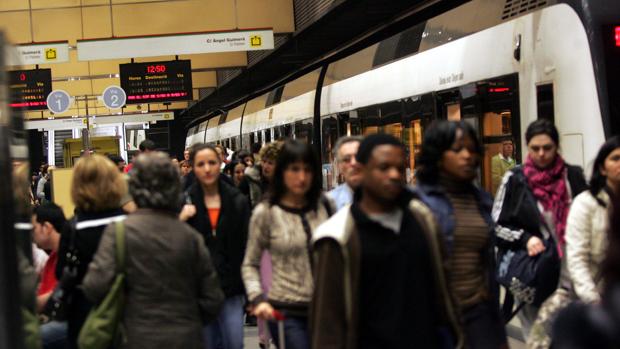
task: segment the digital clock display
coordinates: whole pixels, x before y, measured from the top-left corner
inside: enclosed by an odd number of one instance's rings
[[[191,60],[177,60],[173,61],[119,64],[121,86],[127,94],[127,104],[156,103],[175,101],[192,100]]]
[[[9,79],[10,101],[9,105],[12,109],[29,110],[42,110],[47,109],[47,105],[46,101],[47,97],[52,90],[52,84],[51,69],[37,69],[33,70],[18,70],[9,72]]]

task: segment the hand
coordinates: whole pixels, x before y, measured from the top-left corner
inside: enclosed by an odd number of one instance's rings
[[[267,320],[271,320],[274,318],[273,315],[274,310],[272,306],[268,303],[266,302],[262,302],[253,308],[253,315],[260,319]]]
[[[195,206],[190,204],[185,204],[187,205],[184,205],[179,215],[179,219],[182,221],[186,221],[190,218],[194,216],[196,213],[196,208]]]
[[[528,240],[527,244],[527,248],[529,256],[535,256],[544,251],[545,247],[541,239],[535,236],[533,236]]]

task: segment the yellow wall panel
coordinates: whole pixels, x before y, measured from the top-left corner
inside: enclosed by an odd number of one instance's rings
[[[112,78],[108,79],[97,79],[91,80],[93,93],[97,95],[101,95],[105,89],[106,88],[112,85],[120,86],[120,79],[116,78]]]
[[[174,60],[175,58],[175,56],[155,56],[153,57],[149,57],[135,58],[134,61],[138,63],[145,62],[150,62],[167,61]]]
[[[43,64],[39,66],[42,68],[52,68],[52,77],[55,78],[61,77],[84,76],[89,76],[88,62],[77,62],[77,50],[69,50],[70,61],[66,63],[50,64]]]
[[[30,0],[32,9],[45,9],[65,7],[72,6],[80,6],[80,0]]]
[[[81,17],[80,8],[71,8],[67,9],[41,10],[32,11],[34,34],[34,39],[39,42],[61,40],[69,40],[70,44],[75,44],[77,39],[82,38]]]
[[[128,63],[130,62],[130,59],[124,59],[120,60],[113,60],[93,61],[89,62],[90,66],[90,71],[91,75],[111,74],[115,74],[119,72],[119,64]]]
[[[30,19],[28,11],[20,11],[14,12],[0,13],[0,28],[5,34],[10,42],[15,43],[28,43],[32,41],[30,33]]]
[[[83,6],[94,5],[109,5],[109,0],[82,0],[82,4]]]
[[[64,90],[70,94],[68,95],[75,96],[81,96],[94,94],[92,92],[91,84],[89,80],[80,80],[78,81],[58,81],[53,83],[53,89],[60,89]]]
[[[110,10],[109,6],[98,6],[96,7],[85,7],[82,9],[83,29],[83,38],[87,39],[96,38],[104,38],[111,37],[112,33],[110,17]]]
[[[209,68],[228,67],[247,66],[247,54],[244,50],[244,52],[211,53],[205,54],[181,55],[180,54],[179,59],[191,59],[192,69]]]
[[[127,36],[190,32],[228,29],[235,27],[235,12],[231,0],[190,0],[186,1],[122,5],[113,6],[113,13],[115,36]]]
[[[0,3],[0,11],[22,10],[27,10],[29,7],[28,0],[1,0]]]
[[[213,87],[217,87],[217,79],[215,71],[209,71],[207,72],[196,72],[192,73],[192,84],[194,88]]]
[[[286,32],[293,32],[294,28],[293,7],[292,0],[237,0],[237,4],[238,24],[239,28],[251,28],[272,27],[274,31],[279,33]]]

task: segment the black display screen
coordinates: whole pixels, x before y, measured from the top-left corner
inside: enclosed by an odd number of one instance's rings
[[[9,72],[9,79],[10,107],[13,109],[36,110],[43,110],[47,108],[46,100],[52,89],[52,84],[51,69],[36,69],[34,70],[18,70]]]
[[[606,74],[607,90],[609,109],[610,114],[609,117],[609,135],[616,135],[620,134],[620,24],[603,27],[603,35],[605,67]]]
[[[119,64],[121,86],[127,94],[127,104],[156,103],[172,101],[192,100],[192,87],[191,64],[191,60],[176,60],[174,61]]]

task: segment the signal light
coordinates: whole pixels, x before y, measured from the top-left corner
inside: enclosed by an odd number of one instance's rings
[[[620,26],[616,26],[615,29],[615,38],[616,46],[619,47],[620,47]]]

